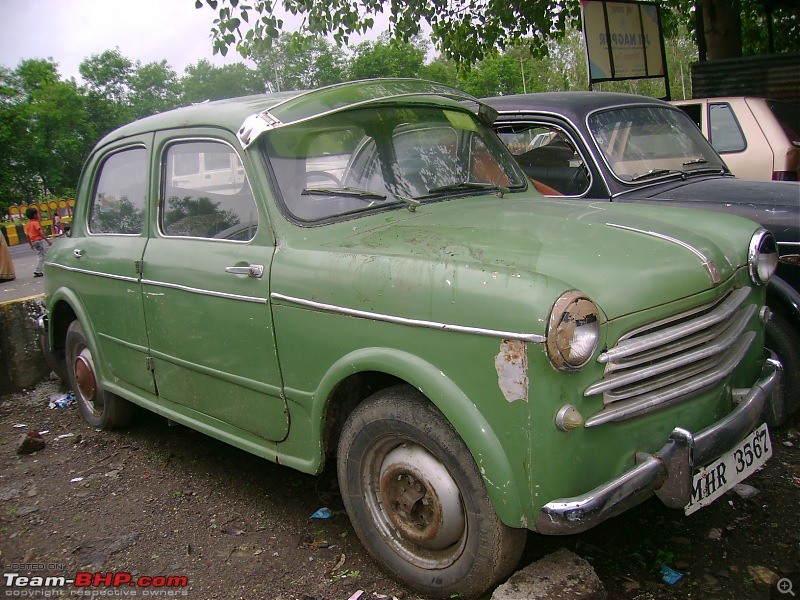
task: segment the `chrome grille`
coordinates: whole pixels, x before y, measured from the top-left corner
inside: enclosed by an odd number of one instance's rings
[[[603,393],[604,409],[587,420],[586,427],[596,426],[606,422],[619,421],[646,413],[704,390],[728,376],[743,358],[755,337],[755,332],[745,330],[759,307],[747,302],[751,289],[746,287],[734,290],[715,302],[649,325],[626,334],[614,347],[602,353],[598,360],[606,365],[604,378],[585,390],[585,397]]]

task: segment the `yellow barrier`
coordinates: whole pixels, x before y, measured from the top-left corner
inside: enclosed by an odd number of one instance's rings
[[[6,232],[9,246],[27,242],[24,232],[24,225],[27,221],[26,210],[30,207],[35,207],[39,212],[42,226],[49,236],[56,236],[63,233],[63,224],[71,222],[75,201],[73,197],[68,199],[56,199],[28,204],[10,206],[8,211],[11,221],[2,224]]]

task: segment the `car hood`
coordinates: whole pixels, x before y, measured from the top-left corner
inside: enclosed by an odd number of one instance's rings
[[[757,225],[747,220],[684,209],[663,210],[639,205],[506,198],[466,198],[421,206],[415,212],[397,211],[318,228],[298,242],[308,250],[286,243],[276,257],[277,279],[286,285],[283,294],[308,296],[309,282],[302,279],[309,261],[315,263],[324,280],[317,276],[313,286],[313,300],[357,309],[507,330],[520,329],[521,315],[541,334],[555,299],[569,289],[579,289],[594,300],[609,320],[712,289],[715,284],[700,255],[712,260],[723,283],[746,261],[749,240]]]
[[[731,177],[704,177],[697,179],[689,179],[673,185],[666,185],[655,190],[651,189],[638,191],[630,194],[654,199],[701,203],[706,202],[715,202],[731,204],[748,204],[756,206],[766,205],[796,208],[800,202],[800,184],[793,182],[763,181],[748,180]]]

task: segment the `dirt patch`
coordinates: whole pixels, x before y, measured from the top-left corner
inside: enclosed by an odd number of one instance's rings
[[[102,432],[86,426],[75,407],[49,409],[49,401],[66,391],[51,380],[28,392],[0,397],[0,557],[5,573],[74,577],[77,571],[129,573],[134,577],[187,577],[188,586],[150,591],[195,599],[344,600],[364,589],[363,600],[379,597],[422,598],[385,576],[360,545],[346,517],[332,471],[315,478],[265,461],[186,428],[169,426],[164,419],[140,410],[131,426],[121,432]],[[795,594],[800,592],[800,531],[797,506],[800,496],[800,435],[795,424],[772,432],[774,455],[767,466],[746,482],[758,492],[748,499],[733,492],[688,518],[653,500],[582,535],[556,539],[530,534],[520,568],[564,546],[591,562],[612,598],[769,598],[776,577],[793,577]],[[30,431],[42,431],[47,447],[33,455],[15,454],[22,435]],[[664,563],[682,576],[675,584],[665,583],[661,571]],[[330,519],[316,519],[311,516],[322,507],[331,509]],[[18,569],[18,563],[46,566],[42,571]],[[144,593],[124,586],[115,591]],[[65,597],[77,588],[66,586]]]

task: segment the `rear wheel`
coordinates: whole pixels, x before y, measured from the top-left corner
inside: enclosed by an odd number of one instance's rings
[[[781,313],[774,311],[766,326],[765,345],[777,355],[783,366],[783,383],[786,401],[786,416],[792,415],[800,409],[800,328],[795,327],[790,320]]]
[[[123,427],[129,423],[132,415],[132,405],[124,399],[102,389],[97,379],[93,354],[87,343],[80,323],[76,320],[71,323],[67,331],[65,349],[69,382],[74,392],[78,406],[86,422],[95,427],[106,430]]]
[[[517,564],[525,544],[526,530],[507,528],[496,515],[473,457],[451,425],[435,407],[413,388],[400,386],[378,392],[357,408],[346,423],[340,439],[337,466],[343,500],[356,533],[371,555],[398,579],[421,593],[443,597],[458,594],[463,598],[477,597],[508,574]]]

